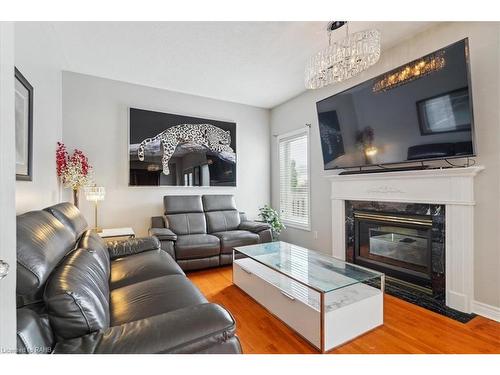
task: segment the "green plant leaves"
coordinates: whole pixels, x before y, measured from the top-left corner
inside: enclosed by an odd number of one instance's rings
[[[262,220],[270,225],[272,230],[273,238],[276,240],[283,229],[285,229],[285,225],[282,222],[278,212],[268,205],[264,205],[266,206],[259,208],[259,216]]]

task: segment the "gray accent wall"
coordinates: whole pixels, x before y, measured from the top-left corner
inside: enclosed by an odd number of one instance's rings
[[[497,314],[500,313],[500,234],[499,222],[500,202],[500,123],[499,105],[500,101],[499,88],[500,84],[500,23],[442,23],[388,50],[383,50],[380,62],[357,77],[344,82],[317,90],[306,92],[276,107],[271,110],[271,134],[280,134],[303,127],[307,123],[311,123],[311,219],[312,231],[289,228],[282,233],[281,239],[331,254],[332,245],[330,195],[330,183],[324,176],[328,172],[324,172],[315,102],[327,97],[464,38],[469,36],[473,100],[477,150],[479,155],[476,159],[478,165],[483,165],[486,169],[476,177],[475,188],[476,199],[475,220],[475,255],[474,259],[475,275],[474,284],[476,301],[497,308]],[[274,207],[279,207],[278,159],[276,145],[273,141],[271,154],[272,166],[272,203]]]

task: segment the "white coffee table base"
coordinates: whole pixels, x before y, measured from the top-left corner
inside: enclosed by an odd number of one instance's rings
[[[233,283],[249,295],[270,312],[285,323],[322,352],[326,352],[355,338],[383,324],[383,290],[362,283],[358,283],[324,294],[315,291],[266,266],[259,263],[250,258],[236,259],[233,263]]]

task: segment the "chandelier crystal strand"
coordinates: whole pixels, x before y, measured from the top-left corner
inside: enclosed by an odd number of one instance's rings
[[[329,44],[327,48],[312,56],[306,66],[305,73],[305,86],[309,89],[317,89],[332,83],[343,81],[356,75],[373,65],[379,60],[381,51],[380,48],[380,31],[373,29],[349,34],[346,26],[346,37],[339,42],[332,42],[331,38],[332,31],[329,30]]]

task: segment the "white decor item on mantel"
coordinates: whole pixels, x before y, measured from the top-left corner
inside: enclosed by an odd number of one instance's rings
[[[332,21],[328,25],[327,29],[329,44],[324,50],[320,51],[311,57],[306,66],[305,71],[305,85],[307,89],[317,89],[335,82],[340,82],[355,76],[368,68],[378,62],[381,53],[380,32],[375,29],[365,30],[349,34],[348,22],[344,21]],[[342,27],[345,26],[346,34],[345,38],[337,42],[332,42],[332,35],[334,31]]]

